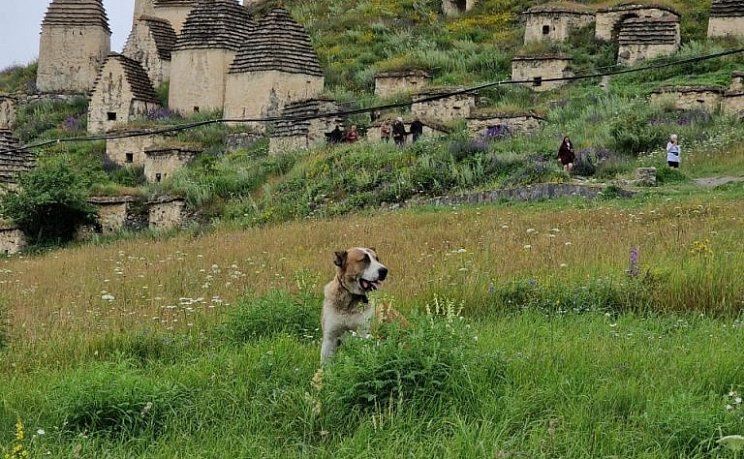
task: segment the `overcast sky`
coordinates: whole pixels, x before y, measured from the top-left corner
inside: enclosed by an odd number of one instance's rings
[[[34,60],[38,57],[40,25],[50,0],[0,0],[3,7],[0,13],[0,70],[14,64],[25,64]],[[134,5],[134,0],[104,0],[105,5],[113,35],[111,45],[113,51],[121,51],[130,31]]]

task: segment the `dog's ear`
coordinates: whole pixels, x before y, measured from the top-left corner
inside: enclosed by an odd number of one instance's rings
[[[336,251],[335,254],[334,264],[338,267],[341,268],[346,265],[347,255],[348,255],[347,251]]]
[[[370,250],[376,254],[377,254],[377,251],[375,247],[369,247]]]

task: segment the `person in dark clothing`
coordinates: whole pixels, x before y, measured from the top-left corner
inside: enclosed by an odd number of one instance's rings
[[[344,139],[344,133],[337,124],[332,132],[326,134],[327,142],[333,144],[337,144],[341,143]]]
[[[381,126],[380,131],[381,135],[381,139],[386,143],[390,142],[391,136],[391,126],[389,122],[385,120]]]
[[[407,134],[403,120],[400,116],[399,116],[393,124],[392,129],[392,134],[395,144],[399,146],[404,146]]]
[[[423,129],[424,125],[423,124],[419,119],[415,119],[411,124],[410,128],[410,132],[412,136],[412,140],[414,143],[420,138],[423,133]]]
[[[558,159],[564,170],[565,171],[570,173],[573,169],[573,165],[575,161],[576,157],[575,152],[574,154],[573,146],[568,136],[565,136],[561,145],[558,152]]]
[[[348,131],[346,133],[345,137],[345,141],[348,143],[354,143],[358,141],[359,139],[359,134],[356,125],[352,125]]]

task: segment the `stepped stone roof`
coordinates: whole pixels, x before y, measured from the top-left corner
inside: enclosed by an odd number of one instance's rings
[[[282,113],[282,119],[273,124],[272,137],[284,137],[305,136],[308,134],[312,120],[308,119],[302,120],[292,120],[292,118],[298,118],[315,116],[328,113],[331,114],[339,111],[339,106],[333,99],[327,98],[317,98],[290,103],[285,107]],[[341,124],[343,120],[339,115],[332,115],[324,118],[327,119],[333,118],[337,123]]]
[[[632,18],[622,22],[618,40],[620,45],[646,44],[651,45],[676,44],[678,39],[678,31],[677,27],[679,23],[676,18],[668,17],[670,18]]]
[[[198,2],[198,0],[154,0],[154,7],[191,7],[195,6]]]
[[[200,0],[195,8],[189,13],[176,43],[175,50],[196,49],[224,49],[238,51],[248,36],[255,28],[255,24],[251,19],[249,12],[235,0]]]
[[[385,78],[408,77],[416,77],[431,78],[432,75],[430,71],[422,69],[408,69],[406,70],[399,70],[387,71],[379,72],[375,74],[375,78]]]
[[[130,86],[135,100],[160,104],[159,99],[153,87],[147,74],[139,62],[120,54],[112,53],[107,57],[102,66],[96,81],[94,88],[94,93],[97,88],[106,65],[111,61],[118,61],[123,68],[125,73],[126,80]]]
[[[11,151],[21,148],[20,142],[13,135],[12,131],[5,129],[0,129],[0,183],[11,184],[17,183],[17,174],[31,170],[36,165],[36,158],[34,154],[28,150],[24,148],[17,151]]]
[[[569,2],[552,2],[535,6],[522,13],[527,15],[534,14],[556,13],[586,15],[594,14],[593,10],[587,6],[579,3]]]
[[[230,73],[243,73],[274,70],[284,72],[320,76],[324,76],[309,36],[304,27],[292,19],[288,11],[282,8],[274,8],[263,18],[242,45],[230,69]]]
[[[101,26],[111,34],[105,9],[101,0],[54,0],[49,6],[41,26]]]
[[[713,0],[710,16],[714,17],[744,17],[744,0]]]
[[[599,9],[597,12],[601,13],[634,11],[648,9],[656,9],[665,11],[675,16],[680,17],[679,13],[671,7],[664,5],[652,3],[645,4],[631,3],[622,3],[617,5]]]
[[[563,54],[552,54],[530,55],[517,55],[513,57],[512,61],[531,61],[554,60],[565,60],[569,61],[573,60],[570,56]]]
[[[159,57],[162,59],[167,61],[171,60],[171,54],[177,42],[177,35],[169,21],[159,18],[144,16],[138,20],[147,24],[156,45]]]
[[[677,93],[691,93],[712,92],[722,94],[725,92],[725,88],[718,86],[662,86],[652,91],[652,94],[660,94],[672,92]]]

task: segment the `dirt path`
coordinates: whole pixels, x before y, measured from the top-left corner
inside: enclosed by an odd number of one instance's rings
[[[744,177],[724,176],[716,176],[712,177],[706,177],[694,179],[694,183],[700,186],[713,188],[729,183],[736,182],[740,182],[744,181]]]

